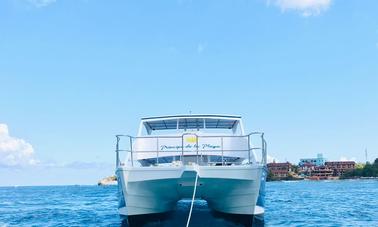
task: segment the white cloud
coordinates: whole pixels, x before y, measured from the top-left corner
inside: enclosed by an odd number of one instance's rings
[[[56,164],[50,163],[50,165],[45,165],[48,167],[62,168],[75,169],[99,169],[114,168],[114,165],[110,163],[102,162],[94,162],[86,161],[88,162],[77,161],[73,161],[75,162],[65,163],[54,163]]]
[[[5,124],[0,124],[0,166],[16,166],[35,165],[37,162],[37,160],[33,158],[34,150],[31,144],[21,139],[9,136],[8,126]]]
[[[303,16],[308,17],[306,16],[318,15],[322,12],[327,10],[330,6],[332,0],[267,0],[268,5],[272,4],[278,7],[283,11],[293,10],[294,11],[300,12]]]
[[[270,156],[271,155],[267,155],[267,163],[279,162],[279,160],[274,157]]]
[[[350,158],[344,157],[340,157],[340,161],[356,161],[356,158],[354,157]]]
[[[115,168],[113,163],[104,162],[90,161],[82,161],[62,162],[58,162],[50,160],[51,161],[39,161],[38,160],[37,165],[33,166],[36,167],[50,169],[99,169],[97,170],[104,169]]]
[[[206,46],[205,44],[200,44],[202,43],[198,44],[197,49],[197,53],[201,54],[204,50],[205,50]]]
[[[26,1],[32,4],[37,7],[44,7],[49,5],[57,1],[55,0],[28,0]]]

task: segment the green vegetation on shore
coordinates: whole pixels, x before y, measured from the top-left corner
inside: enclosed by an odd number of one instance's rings
[[[269,171],[268,175],[266,179],[266,181],[282,181],[280,180],[288,181],[303,180],[303,178],[297,176],[292,174],[288,174],[288,176],[286,177],[277,178],[273,176],[273,174]]]
[[[352,170],[354,171],[347,172],[340,178],[345,179],[362,177],[378,177],[378,158],[376,158],[373,164],[370,164],[369,162],[364,165],[363,164],[359,165],[356,165],[356,169]]]

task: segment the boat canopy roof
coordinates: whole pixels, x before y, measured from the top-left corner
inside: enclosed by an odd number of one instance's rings
[[[141,121],[148,131],[162,130],[189,129],[234,129],[238,124],[241,120],[241,116],[223,115],[174,115],[172,116],[166,116],[152,117],[142,118]]]

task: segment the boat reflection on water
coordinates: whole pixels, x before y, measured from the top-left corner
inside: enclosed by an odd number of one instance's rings
[[[231,227],[235,226],[246,227],[254,226],[252,227],[260,227],[264,226],[264,221],[260,218],[255,217],[250,215],[236,215],[217,212],[212,210],[207,206],[207,202],[203,200],[197,200],[194,205],[190,226],[197,227],[203,227],[214,226],[221,227],[226,226]],[[177,208],[173,211],[159,214],[155,214],[135,216],[131,219],[123,218],[122,223],[122,227],[148,227],[157,226],[166,227],[185,226],[187,219],[189,211],[190,204],[190,200],[182,200],[177,203]]]

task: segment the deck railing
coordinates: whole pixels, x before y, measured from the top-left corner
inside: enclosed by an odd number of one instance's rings
[[[159,157],[161,152],[159,148],[159,140],[164,139],[181,139],[181,145],[180,149],[173,151],[169,151],[169,153],[177,153],[177,156],[180,156],[180,161],[184,164],[185,153],[195,154],[196,159],[196,163],[199,164],[199,157],[203,155],[203,153],[221,152],[221,165],[225,165],[225,161],[224,152],[246,152],[248,156],[248,163],[251,163],[251,153],[255,150],[261,150],[261,164],[266,165],[267,161],[267,144],[264,138],[264,133],[260,132],[252,132],[251,134],[238,136],[233,135],[211,136],[212,135],[200,136],[194,133],[185,133],[180,136],[151,136],[135,137],[128,135],[116,135],[116,167],[124,166],[124,164],[120,158],[120,152],[125,152],[130,154],[129,161],[130,159],[131,166],[134,166],[134,158],[135,154],[140,153],[156,153],[156,164],[159,164]],[[224,142],[225,138],[246,138],[247,148],[245,149],[224,149]],[[134,149],[133,146],[136,139],[156,139],[156,149],[148,150],[144,150]],[[199,149],[199,143],[198,141],[202,138],[220,138],[220,149]],[[196,146],[194,146],[195,149],[189,150],[185,148],[184,143],[184,137],[189,136],[195,137]],[[121,149],[121,140],[124,139],[128,142],[127,149]],[[252,138],[256,139],[256,136],[259,136],[259,145],[252,146]]]

